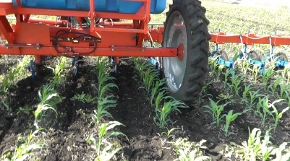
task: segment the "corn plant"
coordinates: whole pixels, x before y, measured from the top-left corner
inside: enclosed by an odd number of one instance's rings
[[[280,98],[287,98],[287,96],[289,92],[288,93],[289,89],[289,85],[284,83],[280,84],[280,90],[279,94]]]
[[[272,95],[275,96],[276,96],[277,87],[278,87],[282,80],[282,78],[281,77],[277,77],[273,84],[269,85],[268,88],[271,92]]]
[[[257,78],[258,78],[260,72],[260,68],[257,66],[253,66],[252,73],[251,71],[252,79],[253,77],[255,84],[257,82]]]
[[[226,119],[226,123],[224,129],[226,137],[227,136],[229,136],[229,127],[232,122],[240,115],[243,113],[234,113],[233,115],[233,110],[230,110],[226,116],[225,115]]]
[[[164,79],[160,80],[159,80],[155,82],[154,86],[151,91],[151,95],[150,100],[152,106],[154,101],[154,100],[157,94],[157,98],[160,92],[161,94],[161,91],[164,91],[168,88],[164,87],[163,87],[165,83],[166,85],[166,80]],[[159,99],[160,101],[160,98]]]
[[[286,83],[287,84],[289,84],[290,82],[290,68],[284,68],[283,73],[282,71],[282,76]]]
[[[234,92],[238,97],[240,89],[240,85],[243,79],[244,79],[243,76],[239,75],[233,75],[231,79],[232,84],[233,86]]]
[[[175,150],[175,152],[178,158],[175,160],[182,161],[209,161],[212,159],[208,156],[204,156],[206,155],[202,151],[206,149],[206,146],[202,145],[207,141],[203,140],[197,143],[191,142],[190,142],[186,139],[182,138],[178,138],[175,142],[171,142],[171,145],[172,143]]]
[[[108,63],[107,63],[99,57],[98,61],[97,70],[96,75],[97,73],[98,81],[98,89],[97,87],[98,94],[98,98],[102,98],[109,90],[113,88],[117,88],[118,90],[118,86],[114,83],[109,81],[115,80],[115,78],[111,76],[107,73],[105,69],[109,68],[108,67]]]
[[[280,113],[278,111],[274,105],[274,103],[277,101],[275,101],[271,107],[273,109],[272,114],[273,112],[275,117],[274,121],[275,119],[274,124],[274,131],[275,131],[278,125],[279,120],[281,119],[283,114],[290,109],[289,108],[289,107],[284,108]],[[282,100],[279,100],[276,102],[280,101]]]
[[[229,78],[230,72],[231,74],[231,69],[226,69],[226,72],[225,72],[223,84],[224,84],[224,88],[226,88]]]
[[[222,73],[222,70],[226,67],[223,65],[218,65],[216,74],[216,78],[220,79],[220,77]]]
[[[171,100],[164,102],[162,108],[155,108],[155,114],[154,120],[155,124],[159,126],[161,128],[163,128],[171,121],[168,116],[169,116],[169,114],[175,111],[180,112],[179,108],[188,108],[185,104],[173,98]]]
[[[28,134],[30,135],[26,138],[25,138],[21,136],[18,137],[17,141],[19,144],[15,149],[13,153],[9,152],[3,155],[0,159],[4,161],[22,161],[26,160],[29,156],[33,155],[33,151],[40,149],[42,149],[44,145],[42,142],[40,142],[32,143],[36,140],[33,138],[35,138],[38,131],[37,129],[35,132]]]
[[[249,101],[247,109],[251,109],[253,106],[254,108],[254,104],[257,99],[261,97],[266,97],[263,95],[258,93],[258,91],[253,92],[255,91],[249,91],[249,96],[250,100],[249,98],[250,101]]]
[[[35,119],[35,125],[37,128],[38,130],[39,126],[38,125],[39,119],[42,119],[42,117],[45,111],[50,110],[54,111],[56,114],[56,115],[58,114],[56,110],[55,111],[55,106],[61,102],[62,100],[62,99],[56,91],[55,93],[55,91],[51,85],[44,85],[38,92],[38,97],[39,95],[40,102],[37,106],[37,108],[35,112],[34,111]]]
[[[67,58],[65,57],[59,57],[61,58],[57,59],[58,62],[56,66],[54,67],[56,68],[48,67],[48,68],[52,69],[54,74],[53,79],[52,85],[53,87],[57,87],[59,85],[63,82],[63,72],[65,69],[66,64],[67,62]]]
[[[242,60],[241,67],[242,68],[240,68],[243,74],[243,75],[247,75],[248,68],[249,70],[250,68],[250,63],[246,62],[248,61]]]
[[[244,85],[244,90],[242,94],[242,103],[246,103],[249,102],[248,99],[249,93],[251,90],[251,85],[246,85],[245,87]]]
[[[156,97],[155,102],[155,110],[159,110],[158,109],[160,106],[163,100],[168,98],[166,95],[166,91],[161,91],[163,92],[159,92]]]
[[[111,108],[112,108],[116,107],[117,103],[116,105],[117,100],[116,100],[114,95],[112,94],[108,94],[108,93],[111,89],[116,88],[118,89],[118,86],[113,82],[109,82],[111,81],[115,79],[115,78],[109,75],[107,70],[108,68],[108,61],[106,61],[103,57],[99,57],[98,60],[97,69],[94,71],[98,78],[98,86],[97,90],[98,94],[97,99],[97,108],[92,116],[93,122],[94,122],[98,125],[99,125],[104,117],[108,117],[112,118],[112,115],[107,111]]]
[[[146,72],[144,73],[143,82],[143,83],[145,87],[145,91],[149,94],[150,94],[151,89],[156,87],[153,87],[154,83],[158,78],[158,74],[159,75],[157,71],[155,70],[157,69],[148,68]]]
[[[98,125],[99,125],[104,117],[108,117],[112,118],[112,115],[107,111],[111,108],[117,107],[115,106],[117,105],[116,102],[117,102],[114,95],[109,95],[105,97],[98,98],[97,105],[97,110],[94,110],[94,114],[92,116],[93,121]]]
[[[262,77],[262,82],[264,85],[265,91],[267,89],[270,78],[272,78],[275,74],[275,72],[273,68],[268,68],[266,69],[265,69],[263,74]]]
[[[139,78],[143,81],[145,76],[144,74],[147,70],[148,69],[152,67],[153,66],[149,63],[145,61],[141,61],[143,60],[139,58],[135,58],[133,59],[134,63],[135,71],[139,72],[137,74],[141,77]]]
[[[214,123],[218,126],[216,127],[219,127],[221,121],[225,115],[222,115],[222,113],[224,109],[224,107],[229,103],[221,104],[223,105],[218,105],[218,102],[216,102],[211,99],[210,100],[210,106],[208,105],[203,106],[206,108],[206,112],[210,113],[212,115],[213,123]]]
[[[7,93],[8,91],[12,86],[13,85],[16,78],[21,76],[23,75],[25,70],[28,65],[31,58],[31,56],[24,56],[22,60],[20,62],[18,59],[18,64],[14,67],[10,68],[8,75],[5,75],[3,79],[1,89],[2,87],[1,92]]]
[[[266,121],[267,117],[268,118],[267,116],[271,116],[273,117],[271,110],[270,112],[270,107],[274,105],[272,104],[270,104],[268,98],[266,97],[262,98],[259,98],[259,100],[256,106],[256,109],[255,114],[260,116],[262,119],[262,125],[264,125]]]
[[[96,152],[96,156],[94,160],[97,161],[110,161],[118,151],[122,149],[122,147],[116,147],[108,141],[110,138],[115,137],[122,135],[126,137],[126,135],[120,132],[114,131],[110,131],[117,126],[125,126],[119,122],[115,121],[109,121],[111,122],[99,124],[101,125],[99,127],[97,139],[96,140],[93,136],[89,137],[87,141],[89,145],[93,144],[93,147]]]

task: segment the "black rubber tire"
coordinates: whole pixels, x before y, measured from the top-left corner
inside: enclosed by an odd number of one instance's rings
[[[282,60],[283,61],[288,62],[288,58],[285,53],[281,52],[278,52],[276,56]]]
[[[205,16],[206,9],[201,6],[201,2],[197,0],[173,0],[173,4],[169,6],[169,10],[166,14],[166,20],[164,25],[163,42],[162,44],[164,48],[166,45],[166,39],[169,31],[170,26],[167,26],[168,22],[173,14],[177,11],[180,13],[183,18],[187,34],[187,53],[187,57],[184,77],[181,85],[178,91],[174,92],[170,91],[170,95],[177,99],[182,101],[188,105],[192,104],[200,94],[202,87],[206,84],[205,79],[208,72],[208,65],[209,45],[210,35],[208,31],[208,26],[209,22]]]

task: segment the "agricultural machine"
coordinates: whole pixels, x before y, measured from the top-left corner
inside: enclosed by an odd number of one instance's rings
[[[216,44],[214,53],[213,51],[210,56],[218,58],[215,60],[219,65],[223,65],[229,68],[234,68],[237,61],[242,60],[246,60],[250,65],[258,67],[262,76],[263,74],[267,63],[273,63],[276,68],[290,68],[290,63],[288,62],[288,58],[286,54],[282,52],[278,52],[277,54],[274,54],[274,47],[284,45],[290,45],[290,37],[278,35],[275,34],[270,36],[260,36],[253,34],[248,33],[237,35],[239,34],[233,35],[228,35],[221,31],[211,34],[211,39],[210,41]],[[237,54],[236,58],[233,57],[229,58],[228,54],[223,50],[219,50],[219,44],[224,44],[227,43],[234,43],[243,45],[243,50]],[[247,46],[255,44],[269,44],[270,48],[269,53],[261,55],[254,51],[247,52]]]
[[[79,58],[86,56],[107,56],[114,60],[115,65],[119,65],[120,57],[149,57],[154,58],[160,65],[165,77],[172,96],[188,103],[192,101],[198,94],[205,82],[205,76],[207,72],[209,43],[210,37],[207,27],[209,22],[205,17],[205,10],[197,0],[174,0],[167,13],[165,22],[163,27],[153,28],[148,27],[151,18],[150,14],[161,14],[165,9],[167,4],[166,0],[52,0],[0,0],[0,23],[1,39],[7,42],[0,46],[0,53],[10,55],[34,55],[34,65],[31,65],[32,70],[36,68],[36,75],[43,65],[45,56],[65,56],[74,58],[74,63]],[[142,46],[145,41],[159,43],[162,47],[156,48]],[[16,24],[10,24],[7,18],[9,15],[15,16]],[[42,18],[41,17],[56,16],[54,20]],[[35,15],[45,15],[35,17]]]

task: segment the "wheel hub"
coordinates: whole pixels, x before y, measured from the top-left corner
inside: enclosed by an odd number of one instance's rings
[[[182,85],[182,84],[185,74],[187,58],[187,35],[186,28],[183,17],[182,16],[179,11],[175,11],[170,17],[168,21],[165,37],[165,42],[164,46],[169,47],[173,47],[178,48],[178,55],[177,57],[163,58],[163,65],[165,77],[170,91],[174,93],[178,92],[178,91]]]
[[[184,48],[183,44],[180,43],[178,47],[178,60],[181,61],[183,60],[184,54]]]

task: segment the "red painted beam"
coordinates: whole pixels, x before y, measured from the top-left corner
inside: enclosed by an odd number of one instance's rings
[[[71,49],[57,48],[63,53],[57,53],[57,52],[54,47],[44,47],[36,45],[24,46],[26,45],[13,46],[15,47],[11,46],[0,45],[0,53],[4,55],[28,55],[49,56],[103,56],[115,56],[119,57],[123,56],[150,57],[176,57],[177,55],[177,48],[148,48],[126,47],[122,47],[100,48],[96,48],[94,52],[90,54],[81,54],[84,53],[90,52],[94,50],[94,47],[83,48],[77,47]]]

